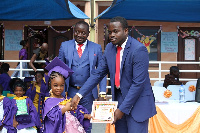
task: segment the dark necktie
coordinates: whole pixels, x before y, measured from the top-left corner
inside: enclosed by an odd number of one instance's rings
[[[116,66],[115,79],[115,86],[118,87],[120,86],[120,52],[122,48],[119,46],[117,46],[117,50],[116,61]]]
[[[85,44],[78,44],[78,46],[79,46],[77,51],[80,58],[81,58],[82,54],[82,50],[81,47]]]

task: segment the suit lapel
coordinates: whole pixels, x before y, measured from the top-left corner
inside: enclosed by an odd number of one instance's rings
[[[90,72],[91,72],[93,64],[94,56],[94,45],[92,45],[89,41],[88,39],[87,44],[89,55],[90,68]]]
[[[110,52],[110,56],[108,57],[110,57],[109,61],[112,62],[109,64],[113,65],[110,67],[113,68],[111,74],[112,72],[115,77],[116,65],[116,57],[117,49],[115,45],[113,45],[111,51]]]
[[[72,61],[73,57],[73,53],[76,47],[75,46],[75,41],[74,39],[71,45],[73,45],[73,47],[70,47],[70,45],[68,45],[68,49],[67,50],[69,51],[67,51],[69,59],[69,67],[71,68]]]
[[[124,63],[129,52],[129,48],[131,43],[131,39],[129,36],[124,50],[121,64],[120,75],[120,80],[121,78],[122,72],[124,65]]]

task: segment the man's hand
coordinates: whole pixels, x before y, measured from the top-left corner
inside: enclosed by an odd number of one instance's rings
[[[71,101],[71,106],[72,110],[76,110],[77,108],[77,106],[80,100],[80,97],[77,95],[75,95]]]
[[[123,117],[124,113],[118,109],[116,109],[114,113],[114,120],[112,124],[115,124],[117,120],[121,119]]]
[[[107,98],[106,94],[100,94],[99,98],[98,96],[98,101],[106,101],[107,99]]]

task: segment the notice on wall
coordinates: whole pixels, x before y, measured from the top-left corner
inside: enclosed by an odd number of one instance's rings
[[[195,39],[185,39],[185,60],[195,60]]]
[[[161,52],[170,53],[177,53],[178,51],[178,33],[176,32],[162,32],[161,35]]]
[[[22,30],[5,30],[5,50],[8,51],[18,51],[23,47],[20,45],[20,41],[22,40]]]

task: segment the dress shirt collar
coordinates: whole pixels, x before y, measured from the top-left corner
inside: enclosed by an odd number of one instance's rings
[[[128,36],[122,45],[121,44],[122,49],[124,49],[126,45],[128,38]],[[118,45],[117,44],[117,46],[118,46]]]
[[[87,42],[87,39],[83,44],[83,46],[86,46]],[[78,43],[75,41],[76,46],[78,46]]]

